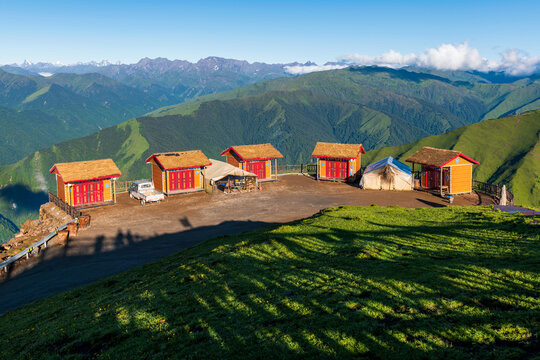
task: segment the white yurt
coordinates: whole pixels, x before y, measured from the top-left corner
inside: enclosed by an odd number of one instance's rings
[[[371,164],[366,168],[360,181],[360,187],[364,189],[383,190],[413,190],[413,175],[409,166],[400,162],[392,157],[388,157]]]

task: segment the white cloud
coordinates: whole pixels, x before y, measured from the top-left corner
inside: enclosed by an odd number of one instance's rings
[[[474,70],[486,72],[487,71],[503,71],[511,75],[525,75],[530,74],[536,71],[540,68],[540,57],[529,57],[525,54],[517,50],[511,50],[501,54],[501,61],[495,61],[483,58],[477,48],[470,48],[467,42],[460,44],[443,44],[436,48],[431,48],[420,54],[402,54],[393,50],[388,51],[380,56],[373,57],[365,55],[355,54],[342,56],[340,60],[349,64],[386,66],[396,68],[413,65],[421,67],[431,68],[441,70]]]
[[[470,48],[467,43],[455,45],[449,44],[443,44],[436,48],[432,48],[421,54],[416,57],[416,64],[420,66],[444,70],[487,70],[486,64],[487,60],[481,56],[479,51],[474,48]]]
[[[391,50],[379,56],[372,56],[357,54],[346,55],[339,58],[341,64],[323,65],[308,65],[286,66],[286,71],[292,74],[303,74],[311,72],[343,68],[347,65],[375,65],[396,68],[408,66],[416,66],[440,70],[475,70],[484,72],[491,71],[501,71],[511,75],[527,75],[540,70],[540,56],[530,57],[518,50],[511,50],[501,53],[501,61],[495,61],[482,57],[478,49],[470,47],[466,42],[459,44],[443,44],[436,48],[431,48],[420,54],[412,53],[404,54]]]
[[[44,77],[49,77],[53,75],[53,73],[47,72],[39,72],[38,74]]]
[[[379,56],[373,57],[366,55],[353,54],[351,55],[346,55],[340,58],[340,60],[351,64],[374,65],[378,65],[392,67],[401,67],[411,65],[413,65],[416,61],[417,56],[414,54],[408,54],[404,55],[400,53],[393,50],[391,50]]]
[[[540,66],[540,56],[528,57],[518,50],[510,50],[501,54],[502,60],[500,64],[499,63],[499,68],[509,74],[513,75],[530,74],[534,72],[539,70]]]
[[[341,69],[346,67],[350,65],[328,64],[330,65],[303,65],[285,66],[285,69],[288,73],[296,75],[309,73],[313,72],[330,70]]]

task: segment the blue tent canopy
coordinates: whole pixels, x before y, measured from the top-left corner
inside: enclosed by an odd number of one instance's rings
[[[401,162],[390,156],[391,157],[388,157],[371,164],[365,169],[364,174],[366,174],[375,171],[388,165],[389,165],[400,171],[404,172],[409,175],[413,174],[412,173],[411,170],[409,166]]]

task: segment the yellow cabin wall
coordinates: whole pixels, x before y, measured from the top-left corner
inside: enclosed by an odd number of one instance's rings
[[[327,172],[326,169],[326,160],[320,160],[319,163],[319,169],[320,167],[319,173],[319,177],[326,177]]]
[[[66,189],[69,200],[68,204],[70,205],[74,205],[74,198],[73,187],[69,187],[65,186],[68,188]]]
[[[71,190],[67,184],[62,185],[62,189],[57,189],[62,192],[62,196],[59,195],[59,196],[66,204],[71,205],[73,204],[72,198],[72,194],[70,193],[70,189]]]
[[[205,174],[204,168],[200,168],[199,174],[200,188],[204,188],[204,172]]]
[[[73,205],[74,204],[72,188],[68,184],[64,184],[62,181],[62,189],[58,188],[59,194],[62,193],[62,196],[58,195],[65,203],[69,205]]]
[[[200,188],[201,186],[202,181],[201,180],[201,168],[196,168],[198,169],[194,169],[194,188]]]
[[[450,180],[451,178],[450,187],[450,193],[454,194],[463,193],[468,193],[472,191],[472,164],[465,165],[456,165],[450,167]]]
[[[356,159],[352,159],[348,161],[348,165],[347,172],[348,176],[353,176],[355,175],[357,170],[356,171],[357,166],[356,163],[357,163]]]
[[[112,182],[110,179],[106,179],[108,180],[103,180],[103,186],[104,198],[103,196],[104,201],[113,201]]]
[[[265,163],[266,169],[266,179],[271,178],[271,160],[267,160],[265,161],[266,165]]]
[[[162,180],[162,189],[161,191],[165,193],[167,192],[168,184],[168,180],[166,176],[166,172],[164,171],[161,172]]]

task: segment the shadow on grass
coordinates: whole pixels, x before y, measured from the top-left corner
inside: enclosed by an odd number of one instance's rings
[[[446,207],[446,205],[430,201],[418,198],[416,200],[422,203],[431,207],[437,208],[440,207]]]
[[[439,219],[401,224],[397,221],[381,221],[351,216],[345,221],[326,213],[271,230],[217,238],[159,261],[46,300],[38,304],[44,309],[55,307],[56,317],[53,332],[40,340],[39,347],[52,355],[82,357],[116,353],[162,357],[281,358],[288,357],[451,358],[531,356],[538,351],[537,327],[538,277],[530,276],[538,267],[538,229],[530,227],[517,217],[498,222],[473,211],[450,224]],[[117,233],[116,250],[106,253],[113,257],[132,249],[142,256],[148,256],[152,244],[156,247],[191,238],[197,230],[143,240]],[[236,222],[223,228],[246,227],[244,223]],[[219,232],[222,224],[201,231]],[[90,258],[82,256],[74,260],[82,263]],[[103,251],[104,239],[96,247]],[[0,321],[10,321],[10,313]],[[38,351],[30,346],[23,351]],[[361,223],[362,232],[353,224]],[[414,216],[414,210],[403,214]]]

